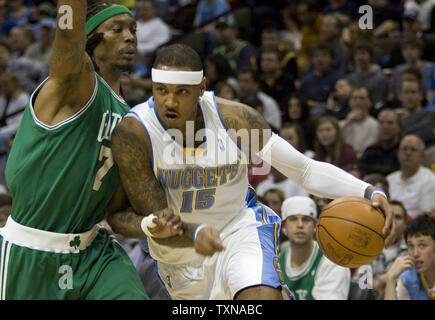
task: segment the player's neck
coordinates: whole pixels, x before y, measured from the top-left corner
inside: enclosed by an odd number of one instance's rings
[[[100,67],[100,69],[98,73],[118,96],[121,96],[121,77],[122,73],[121,71],[113,70],[113,68],[108,68]]]
[[[311,240],[304,244],[291,244],[291,266],[292,268],[296,268],[300,266],[306,262],[309,258],[312,253],[313,247],[313,241]]]

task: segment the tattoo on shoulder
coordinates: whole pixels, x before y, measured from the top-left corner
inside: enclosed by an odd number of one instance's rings
[[[249,124],[251,129],[262,129],[270,127],[268,125],[262,117],[252,109],[248,107],[244,108],[243,109],[243,117]]]

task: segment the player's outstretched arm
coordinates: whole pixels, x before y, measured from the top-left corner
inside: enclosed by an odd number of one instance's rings
[[[61,121],[72,115],[83,107],[91,97],[94,90],[94,69],[90,58],[85,51],[86,40],[85,27],[86,20],[87,4],[85,0],[59,0],[57,9],[58,11],[56,29],[49,69],[49,79],[39,93],[34,106],[35,112],[38,118],[48,125],[52,125]]]
[[[239,144],[251,157],[255,154],[286,176],[294,181],[311,194],[321,197],[333,199],[344,196],[358,196],[367,198],[373,186],[358,179],[341,169],[328,163],[312,160],[295,149],[291,144],[272,132],[262,116],[251,107],[220,98],[216,98],[223,121],[228,129],[239,130],[258,131],[258,135],[251,134],[248,145],[238,140]],[[370,199],[373,206],[380,209],[384,212],[386,219],[383,231],[386,238],[385,242],[387,247],[392,244],[395,238],[395,228],[390,207],[386,197],[375,193]],[[237,138],[244,134],[233,136]]]

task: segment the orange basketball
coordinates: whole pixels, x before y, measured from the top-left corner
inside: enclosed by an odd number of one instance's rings
[[[327,205],[321,213],[318,220],[316,234],[317,241],[322,251],[328,259],[337,264],[344,267],[355,268],[369,263],[375,259],[380,253],[384,246],[384,238],[382,231],[385,221],[384,214],[371,206],[370,201],[364,198],[351,196],[336,199]]]

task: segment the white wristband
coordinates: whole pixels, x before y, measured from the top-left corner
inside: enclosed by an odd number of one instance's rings
[[[141,227],[143,231],[147,237],[153,237],[153,236],[149,230],[149,228],[153,228],[157,226],[156,225],[153,221],[154,217],[155,218],[157,217],[153,214],[150,214],[142,219],[141,223]]]
[[[201,224],[195,229],[193,237],[193,243],[195,243],[197,235],[198,232],[203,228],[209,225],[205,224]]]

